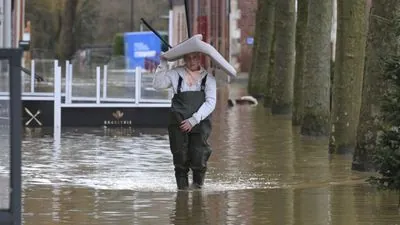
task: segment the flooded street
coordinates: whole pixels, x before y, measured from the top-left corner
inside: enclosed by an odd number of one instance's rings
[[[269,115],[263,107],[237,106],[229,109],[226,103],[229,97],[239,97],[245,93],[245,82],[239,82],[228,87],[221,85],[218,94],[217,108],[213,115],[213,133],[209,141],[214,150],[209,161],[204,190],[198,191],[176,191],[174,174],[167,133],[165,129],[111,129],[63,128],[61,141],[53,141],[52,129],[26,129],[22,145],[23,165],[23,224],[28,225],[68,225],[149,224],[153,225],[178,224],[203,225],[207,224],[328,225],[391,225],[400,224],[400,212],[397,207],[398,194],[389,192],[378,192],[364,182],[371,174],[351,171],[351,156],[328,155],[328,139],[312,139],[299,136],[298,127],[291,127],[291,121],[285,118]],[[0,161],[0,178],[7,176],[7,156]]]

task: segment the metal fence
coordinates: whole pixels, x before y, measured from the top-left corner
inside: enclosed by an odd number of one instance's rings
[[[2,87],[7,94],[6,97],[0,100],[0,154],[0,184],[0,224],[21,224],[21,116],[22,112],[21,91],[21,70],[20,70],[22,54],[22,50],[18,49],[0,49],[0,65],[3,78],[8,77],[7,82],[2,82]]]

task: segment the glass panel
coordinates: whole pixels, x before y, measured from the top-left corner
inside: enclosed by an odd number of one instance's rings
[[[129,100],[133,100],[135,97],[135,70],[119,69],[115,69],[111,67],[108,67],[107,82],[107,97],[110,98],[120,98]],[[100,75],[103,77],[103,74]]]
[[[9,75],[8,64],[8,60],[0,60],[0,94],[4,95],[8,95],[9,87]]]
[[[142,75],[142,81],[141,94],[141,98],[147,100],[169,100],[170,98],[170,89],[162,90],[154,90],[152,82],[154,77],[154,73],[148,72],[143,72]]]
[[[9,209],[9,199],[10,195],[9,191],[10,181],[10,125],[9,100],[9,65],[8,60],[0,60],[0,98],[0,209]]]
[[[45,82],[39,82],[35,80],[35,92],[42,92],[49,93],[54,92],[54,60],[52,59],[35,59],[34,62],[34,71],[35,73],[43,78]],[[30,80],[30,76],[26,75],[29,79]],[[31,80],[30,82],[29,80],[29,85],[31,84]],[[61,66],[64,68],[64,65]],[[62,89],[64,86],[63,84]]]

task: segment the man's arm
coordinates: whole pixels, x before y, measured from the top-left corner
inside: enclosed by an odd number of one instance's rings
[[[167,60],[162,59],[161,58],[160,63],[157,68],[153,79],[153,86],[154,88],[159,90],[162,89],[166,89],[172,87],[172,82],[171,77],[177,72],[173,70],[168,70]]]
[[[205,101],[201,106],[197,112],[196,112],[188,119],[191,125],[194,126],[211,114],[214,110],[216,105],[216,82],[215,78],[211,75],[208,75],[205,87]]]

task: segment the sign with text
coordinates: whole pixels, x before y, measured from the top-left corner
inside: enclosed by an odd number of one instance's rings
[[[152,32],[130,32],[124,34],[125,57],[126,63],[126,69],[134,69],[139,66],[139,67],[150,70],[155,65],[159,65],[159,60],[161,49],[162,44],[160,39]]]

